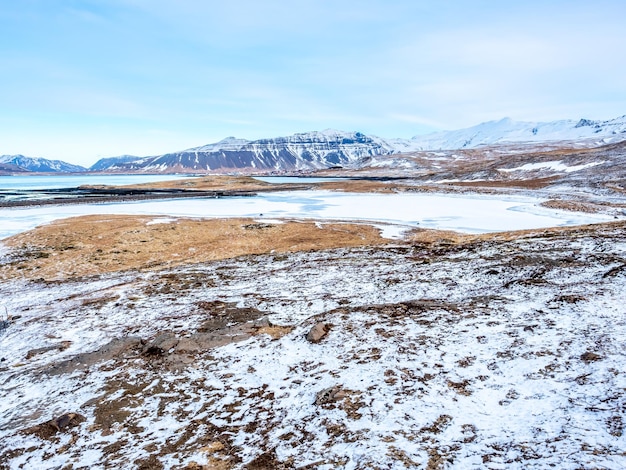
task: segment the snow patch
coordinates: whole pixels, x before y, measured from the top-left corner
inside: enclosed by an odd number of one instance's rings
[[[593,162],[580,165],[568,166],[561,161],[550,161],[546,162],[529,163],[515,168],[501,168],[499,171],[508,173],[518,171],[527,171],[542,170],[542,169],[558,171],[568,173],[574,172],[593,167],[601,164],[605,162]]]
[[[177,221],[178,220],[174,218],[164,217],[160,217],[162,218],[158,218],[152,219],[153,220],[147,222],[146,225],[167,224],[173,223]]]

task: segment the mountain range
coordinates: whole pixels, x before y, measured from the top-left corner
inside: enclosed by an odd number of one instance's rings
[[[31,172],[46,173],[64,173],[85,172],[86,168],[59,160],[51,160],[43,158],[35,158],[22,155],[2,155],[0,158],[0,172],[17,173]]]
[[[17,173],[22,172],[75,172],[94,171],[103,172],[196,173],[234,171],[263,172],[275,171],[283,172],[341,167],[356,168],[366,166],[373,157],[403,153],[433,150],[471,149],[480,147],[515,143],[520,144],[566,142],[575,142],[577,146],[593,147],[626,140],[626,115],[614,119],[603,121],[583,119],[546,122],[518,122],[508,118],[487,122],[465,129],[438,132],[416,136],[410,139],[386,139],[357,132],[346,132],[332,129],[250,141],[233,137],[229,137],[216,143],[151,157],[120,156],[101,159],[88,169],[60,161],[26,157],[18,155],[0,157],[0,171]]]

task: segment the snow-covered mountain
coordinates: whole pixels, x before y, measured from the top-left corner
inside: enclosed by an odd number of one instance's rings
[[[586,119],[545,122],[517,122],[508,118],[483,123],[469,128],[451,131],[443,131],[414,137],[410,139],[385,139],[357,132],[346,132],[332,129],[295,134],[290,136],[253,140],[248,140],[229,137],[218,142],[189,149],[152,157],[121,156],[101,159],[91,167],[89,171],[128,172],[160,172],[165,173],[184,172],[243,171],[256,172],[314,170],[338,166],[356,168],[376,163],[376,157],[419,151],[469,149],[490,145],[511,144],[549,144],[559,146],[566,144],[570,147],[595,147],[626,140],[626,115],[611,120],[595,121]],[[0,157],[0,170],[40,172],[77,172],[86,170],[82,167],[55,160],[11,155]]]
[[[178,152],[133,161],[113,160],[108,162],[100,161],[93,166],[92,170],[96,168],[111,171],[207,171],[227,169],[252,169],[258,171],[273,171],[309,170],[338,166],[358,166],[372,156],[390,154],[396,151],[394,147],[382,139],[365,135],[358,132],[345,132],[334,130],[327,130],[319,132],[301,133],[290,136],[251,141],[229,137],[219,142]]]
[[[59,172],[70,173],[87,171],[84,167],[67,163],[59,160],[51,160],[43,158],[34,158],[21,155],[2,155],[0,158],[0,164],[7,165],[15,168],[19,171],[36,172]]]
[[[444,131],[413,137],[406,146],[407,150],[426,150],[474,148],[486,145],[505,143],[531,143],[565,141],[585,141],[590,145],[600,145],[626,139],[626,115],[614,119],[605,121],[595,121],[586,119],[574,120],[563,120],[548,122],[524,122],[514,121],[508,118],[497,121],[486,122],[469,128],[451,131]]]
[[[89,169],[89,171],[104,171],[115,165],[142,161],[144,159],[141,157],[129,155],[123,155],[121,156],[105,158],[99,160],[93,165]]]
[[[357,167],[367,164],[372,157],[424,150],[476,148],[487,145],[514,143],[570,142],[575,141],[586,147],[597,146],[626,139],[626,115],[609,121],[594,121],[586,119],[545,122],[517,122],[508,118],[484,123],[466,129],[438,132],[406,139],[385,139],[356,132],[330,130],[300,133],[289,136],[256,140],[252,141],[230,137],[216,143],[158,156],[141,158],[127,156],[102,159],[89,169],[93,171],[192,172],[228,170],[274,171],[314,170],[336,166]]]

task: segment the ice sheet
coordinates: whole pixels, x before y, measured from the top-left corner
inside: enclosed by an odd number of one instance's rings
[[[541,207],[539,198],[474,195],[424,194],[374,194],[344,193],[325,191],[297,191],[268,193],[252,197],[179,199],[101,204],[88,204],[0,209],[0,238],[4,238],[62,218],[94,214],[122,214],[160,216],[221,218],[228,217],[301,218],[382,222],[407,226],[454,230],[469,233],[476,233],[527,229],[595,223],[612,220],[611,216],[560,211]]]

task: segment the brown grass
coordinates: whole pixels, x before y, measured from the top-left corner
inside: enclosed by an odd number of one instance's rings
[[[228,176],[218,175],[216,176],[210,176],[187,178],[176,180],[158,182],[120,186],[121,188],[154,189],[181,189],[202,191],[239,190],[253,190],[266,189],[270,187],[282,186],[284,185],[276,185],[260,181],[250,177],[240,176]],[[96,187],[101,188],[107,186],[84,186],[87,187]]]
[[[506,242],[521,239],[545,237],[549,237],[566,234],[573,236],[594,233],[600,234],[604,229],[611,230],[618,228],[626,229],[626,221],[620,221],[574,226],[519,230],[502,232],[498,232],[479,234],[465,234],[452,231],[437,230],[431,229],[416,229],[411,231],[405,236],[405,240],[410,243],[416,244],[439,245],[455,245],[459,246],[477,242],[487,242],[491,241]]]
[[[387,193],[400,191],[406,188],[406,186],[399,185],[393,182],[384,182],[368,180],[339,180],[341,181],[326,182],[318,184],[319,189],[337,191],[367,193]]]
[[[571,211],[578,212],[597,213],[601,211],[607,207],[596,204],[584,202],[561,200],[556,199],[552,199],[547,201],[542,202],[540,205],[547,208]]]
[[[549,177],[531,179],[514,179],[494,180],[488,181],[484,180],[476,181],[462,181],[451,183],[449,183],[458,186],[468,187],[497,188],[511,188],[534,189],[541,189],[556,181],[561,177],[557,176],[551,176]]]
[[[318,189],[343,191],[348,192],[392,192],[399,187],[395,183],[361,180],[343,180],[321,183],[309,183],[304,180],[300,183],[294,184],[273,184],[260,181],[244,176],[224,176],[218,175],[169,181],[126,186],[123,188],[154,189],[182,189],[204,191],[248,190],[252,191],[269,190],[302,189],[302,186],[311,187]]]
[[[55,222],[4,240],[5,244],[11,249],[16,261],[0,266],[0,277],[5,279],[15,277],[57,279],[128,270],[146,270],[235,257],[245,255],[274,252],[278,253],[383,244],[387,241],[381,237],[378,229],[364,224],[338,223],[317,225],[313,222],[301,222],[289,221],[282,224],[261,223],[251,219],[178,219],[169,223],[147,224],[155,218],[142,216],[84,216]]]

